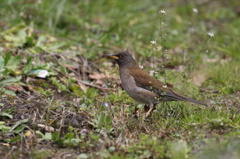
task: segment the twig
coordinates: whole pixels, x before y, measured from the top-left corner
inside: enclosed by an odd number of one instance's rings
[[[76,82],[81,83],[87,86],[99,89],[101,91],[106,91],[107,90],[112,91],[116,91],[117,89],[112,88],[108,88],[102,87],[92,84],[89,83],[81,80],[79,79],[76,80],[78,81]],[[53,67],[52,67],[55,71],[62,75],[62,76],[66,77],[68,77],[57,69],[58,68]]]
[[[102,91],[108,90],[112,91],[116,91],[118,89],[112,88],[108,88],[102,87],[92,84],[89,83],[81,80],[78,80],[76,81],[90,87],[96,88]]]

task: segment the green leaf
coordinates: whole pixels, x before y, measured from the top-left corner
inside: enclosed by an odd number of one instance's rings
[[[27,60],[27,61],[21,72],[26,74],[27,73],[31,71],[33,66],[31,65],[33,58],[32,57],[28,57]]]
[[[57,132],[53,132],[52,137],[53,142],[54,141],[58,141],[60,137],[60,134]]]
[[[5,31],[4,34],[7,34],[14,33],[26,27],[27,26],[23,23],[19,23],[21,24],[16,25],[13,27]]]
[[[26,123],[30,120],[28,119],[24,119],[19,121],[12,127],[11,131],[12,131],[18,127],[20,125],[24,123]]]
[[[7,52],[4,57],[4,66],[6,66],[11,57],[11,54],[8,52]]]
[[[63,91],[67,90],[67,86],[66,85],[62,83],[58,80],[57,79],[56,77],[54,77],[50,78],[50,79],[52,83],[53,84],[57,86],[59,90]]]
[[[188,149],[187,144],[188,143],[182,140],[179,140],[179,141],[171,143],[169,149],[170,147],[170,151],[172,155],[172,158],[184,159],[187,158]]]
[[[52,134],[47,132],[46,134],[45,132],[45,139],[47,140],[51,140],[52,138]]]
[[[36,134],[40,135],[43,139],[45,136],[42,132],[38,131],[36,131]]]
[[[37,140],[41,141],[44,140],[48,141],[52,140],[52,134],[50,133],[45,133],[45,135],[41,132],[40,131],[36,131],[36,135],[37,134],[41,136],[41,138]]]
[[[72,133],[67,133],[64,137],[64,139],[70,139],[74,138],[74,134]]]
[[[105,126],[108,132],[109,131],[110,131],[112,127],[111,122],[111,116],[109,115],[107,115],[105,119]]]
[[[78,159],[87,159],[88,158],[87,154],[81,153],[83,154],[78,155],[77,158]]]
[[[11,128],[11,127],[4,125],[7,124],[3,121],[0,121],[0,130],[4,132],[4,131],[12,129]]]
[[[0,116],[4,116],[9,118],[12,119],[14,117],[10,114],[5,112],[1,112],[3,113],[0,113]]]
[[[22,124],[18,126],[13,132],[14,133],[18,133],[22,131],[26,128],[27,125],[26,124]]]
[[[56,43],[48,47],[49,50],[56,50],[66,45],[66,42],[59,42],[57,43]]]
[[[82,140],[78,138],[74,138],[70,139],[67,139],[63,141],[63,144],[69,146],[78,146],[79,143],[83,141]]]
[[[6,58],[5,56],[5,65],[6,69],[10,70],[10,71],[14,72],[18,69],[19,65],[21,62],[21,56],[13,56],[9,53],[7,56]]]
[[[12,96],[16,96],[16,93],[10,90],[2,89],[0,87],[0,92],[4,94]]]
[[[5,141],[9,143],[14,143],[18,141],[21,141],[22,139],[21,135],[19,135],[15,137],[10,139],[6,139],[3,141]]]
[[[3,57],[0,55],[0,70],[1,70],[3,69],[4,65],[5,62]],[[1,73],[2,71],[0,71]]]
[[[104,124],[104,119],[105,115],[102,113],[101,113],[98,118],[98,128],[102,128]]]
[[[12,77],[13,78],[9,78],[0,82],[0,87],[4,87],[5,86],[10,84],[19,82],[20,81],[22,77],[20,76],[18,76],[14,78]],[[2,85],[3,86],[1,86],[1,85]]]

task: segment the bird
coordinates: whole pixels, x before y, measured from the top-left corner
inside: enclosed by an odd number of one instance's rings
[[[110,58],[115,60],[119,67],[119,72],[122,85],[123,88],[127,93],[130,97],[139,102],[148,105],[149,109],[144,116],[148,117],[156,105],[163,101],[182,101],[194,103],[207,106],[205,103],[188,97],[184,96],[170,88],[166,87],[166,85],[160,81],[156,79],[150,75],[141,68],[139,66],[133,57],[129,52],[128,52],[123,51],[116,54],[107,54],[106,57]]]

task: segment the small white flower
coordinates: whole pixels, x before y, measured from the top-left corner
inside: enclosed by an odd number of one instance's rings
[[[207,33],[210,38],[214,37],[214,33],[209,32]]]
[[[167,85],[163,85],[163,88],[167,88]]]
[[[195,8],[193,8],[193,12],[196,13],[198,13],[198,10]]]
[[[138,66],[142,69],[144,67],[141,65]]]
[[[150,43],[156,45],[156,41],[150,41]]]
[[[162,14],[166,14],[165,10],[160,10],[161,15]]]

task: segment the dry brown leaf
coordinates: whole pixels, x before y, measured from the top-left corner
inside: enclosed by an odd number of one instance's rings
[[[89,78],[97,80],[109,78],[118,79],[118,77],[113,75],[108,75],[96,73],[92,74],[91,75],[90,73]]]
[[[78,82],[78,83],[80,87],[83,91],[85,93],[86,93],[88,88],[87,87],[85,84]]]
[[[56,131],[55,130],[53,127],[42,124],[37,124],[38,127],[45,129],[45,131],[52,132]]]
[[[231,58],[225,58],[221,59],[211,58],[204,58],[205,63],[206,62],[213,63],[221,62],[219,63],[223,64],[227,62],[229,62],[233,59]]]
[[[23,87],[14,85],[7,85],[9,86],[5,86],[4,88],[10,90],[14,92],[22,92],[24,90]]]
[[[174,69],[175,70],[178,72],[183,72],[185,70],[186,66],[182,65],[177,65],[179,66],[175,66]]]
[[[197,74],[193,76],[192,80],[195,84],[196,85],[200,87],[201,86],[203,82],[205,82],[207,78],[206,78],[205,74]]]
[[[25,90],[32,92],[34,92],[33,86],[29,85],[24,85],[26,86],[23,86]]]
[[[94,83],[97,85],[98,85],[102,86],[104,83],[102,80],[98,80]]]
[[[68,65],[69,64],[64,64],[65,67],[71,70],[77,70],[78,68],[78,66]]]

